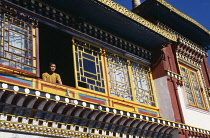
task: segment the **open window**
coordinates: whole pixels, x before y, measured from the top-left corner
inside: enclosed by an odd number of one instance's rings
[[[52,62],[56,64],[56,73],[60,74],[62,81],[64,85],[72,86],[74,87],[75,86],[74,73],[74,68],[72,52],[72,36],[69,34],[58,28],[55,28],[48,25],[40,22],[39,25],[39,54],[40,60],[39,58],[40,66],[40,76],[45,72],[49,71],[49,63]]]

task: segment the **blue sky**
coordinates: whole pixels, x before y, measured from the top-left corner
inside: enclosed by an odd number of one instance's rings
[[[164,0],[173,6],[180,11],[189,16],[193,19],[195,20],[206,28],[206,29],[210,30],[210,0]],[[131,10],[132,6],[132,0],[112,0],[122,5],[128,9]],[[208,52],[209,56],[208,58],[209,64],[210,66],[210,49]],[[145,0],[141,0],[142,4]]]

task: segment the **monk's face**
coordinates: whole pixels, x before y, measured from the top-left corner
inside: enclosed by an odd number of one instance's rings
[[[51,64],[50,67],[50,71],[53,72],[56,70],[56,65],[55,64]]]

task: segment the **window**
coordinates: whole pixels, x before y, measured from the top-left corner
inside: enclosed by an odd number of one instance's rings
[[[154,94],[153,93],[150,76],[149,68],[140,64],[133,62],[131,62],[132,76],[133,78],[134,90],[136,94],[136,101],[140,103],[148,105],[155,106]]]
[[[130,79],[128,69],[128,63],[126,59],[122,58],[111,53],[107,53],[107,58],[108,74],[109,78],[110,90],[111,95],[112,95],[126,99],[131,100],[133,100],[131,90]]]
[[[183,77],[185,91],[189,105],[191,105],[201,108],[205,108],[205,106],[203,98],[201,91],[200,85],[199,82],[197,75],[197,73],[196,72],[185,67],[181,66],[181,73]]]
[[[74,39],[75,54],[76,60],[76,68],[77,76],[78,86],[84,87],[89,89],[105,93],[104,78],[102,68],[102,61],[100,52],[100,48],[98,48],[90,44],[83,42],[78,39]]]
[[[143,65],[133,62],[121,57],[108,52],[107,53],[107,59],[108,75],[109,79],[110,91],[111,95],[119,97],[130,100],[134,100],[137,102],[148,105],[153,106],[155,106],[154,94],[153,94],[150,77],[149,68]]]
[[[130,60],[125,57],[118,56],[118,55],[104,49],[103,48],[104,54],[102,57],[100,48],[82,40],[74,38],[73,41],[74,47],[75,53],[74,51],[75,60],[76,80],[77,86],[87,88],[96,91],[105,93],[109,91],[110,95],[122,98],[128,100],[151,106],[156,106],[152,86],[149,67],[136,62]],[[107,90],[105,90],[105,82],[107,85]],[[105,74],[107,79],[104,79]]]
[[[0,64],[1,64],[18,69],[32,73],[36,74],[37,73],[36,62],[36,57],[35,38],[36,38],[35,34],[35,30],[32,25],[29,24],[23,21],[9,15],[3,14],[0,18]]]

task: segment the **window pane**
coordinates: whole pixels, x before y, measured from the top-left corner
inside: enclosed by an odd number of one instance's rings
[[[183,78],[185,90],[187,97],[189,105],[190,104],[194,105],[198,107],[204,108],[205,106],[204,107],[204,102],[202,96],[202,94],[200,90],[200,87],[196,72],[194,72],[186,68],[182,67],[181,66],[181,71]]]
[[[101,57],[98,51],[100,51],[100,49],[96,47],[90,45],[86,43],[76,39],[74,39],[76,62],[77,69],[77,73],[78,85],[89,89],[105,93],[104,83],[104,79],[102,70]]]
[[[192,89],[190,85],[190,81],[189,78],[190,80],[187,69],[182,67],[181,70],[182,76],[183,74],[183,78],[185,89],[185,90],[189,104],[195,105],[195,102],[193,96]]]
[[[194,89],[196,99],[199,107],[204,107],[204,106],[201,94],[198,81],[197,80],[196,74],[194,72],[190,72],[192,81],[192,85]]]
[[[0,24],[1,28],[0,29],[0,38],[4,39],[2,48],[1,49],[1,60],[0,64],[3,64],[15,68],[27,71],[32,73],[36,73],[36,64],[37,63],[32,61],[36,59],[36,55],[33,55],[33,48],[33,44],[32,40],[29,40],[29,34],[35,38],[35,33],[31,34],[29,33],[32,32],[33,26],[28,24],[28,23],[11,16],[12,15],[3,14],[1,19]]]
[[[94,61],[91,61],[87,59],[83,59],[84,69],[85,71],[90,72],[94,74],[96,74],[96,66]]]
[[[131,100],[133,100],[132,93],[131,94],[131,89],[130,80],[128,72],[128,66],[126,60],[126,59],[121,58],[110,53],[107,53],[107,60],[108,74],[109,78],[110,88],[111,95],[112,95],[126,99]]]
[[[149,69],[146,67],[142,65],[138,64],[134,62],[131,62],[132,75],[133,79],[134,88],[136,95],[136,101],[140,103],[152,106],[155,106],[154,95],[152,90],[150,77],[149,73]]]

